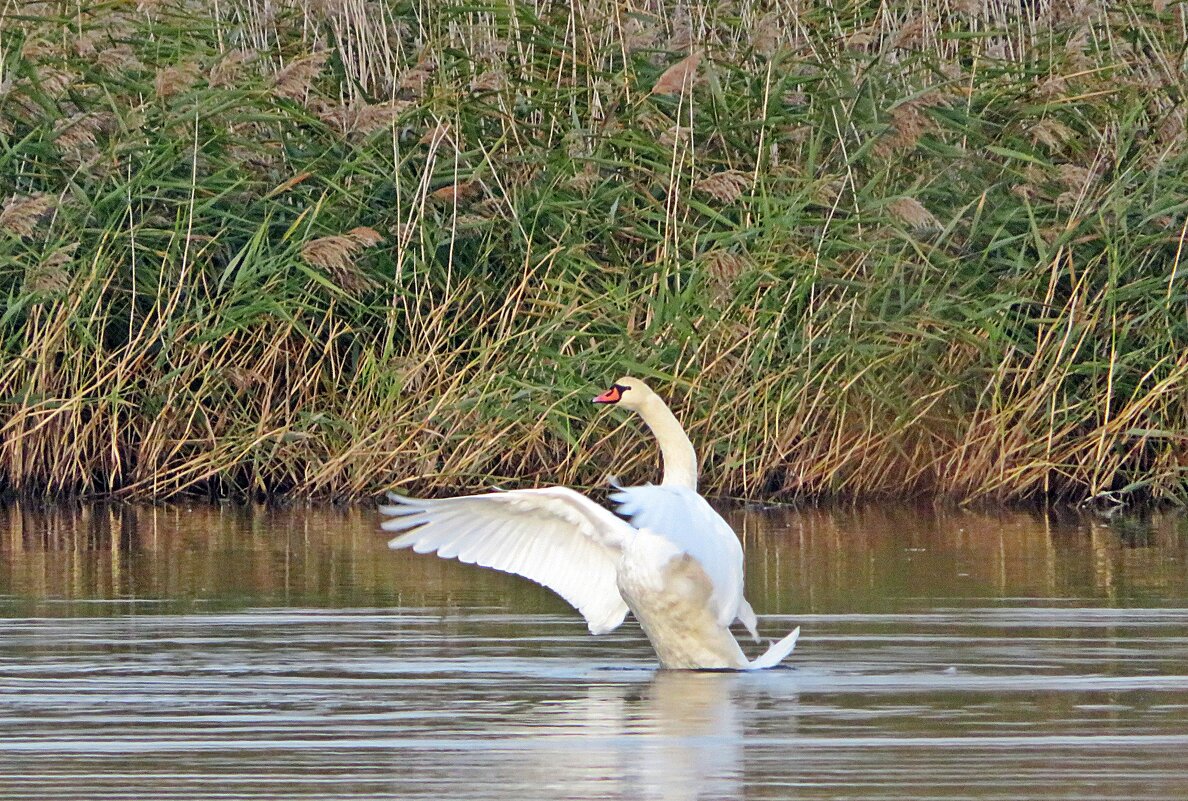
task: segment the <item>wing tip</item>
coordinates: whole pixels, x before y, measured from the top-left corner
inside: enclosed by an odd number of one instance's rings
[[[616,629],[624,622],[628,609],[626,604],[620,599],[615,608],[596,617],[592,617],[585,608],[578,608],[578,612],[586,619],[588,629],[592,635],[600,635],[608,633]]]
[[[407,532],[429,521],[423,516],[426,511],[426,505],[422,500],[413,498],[390,491],[385,495],[392,503],[378,505],[378,511],[389,519],[380,520],[379,528],[384,531]],[[417,538],[414,534],[406,533],[388,541],[389,549],[402,549],[415,545]]]

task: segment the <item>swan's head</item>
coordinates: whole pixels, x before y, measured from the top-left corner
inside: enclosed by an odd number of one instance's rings
[[[653,391],[640,379],[629,376],[625,376],[620,378],[605,392],[593,399],[593,403],[616,404],[635,411],[639,410],[648,398],[654,395]]]

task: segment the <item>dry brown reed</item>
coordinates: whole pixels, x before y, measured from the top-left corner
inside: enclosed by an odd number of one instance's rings
[[[208,81],[212,87],[232,87],[237,79],[242,75],[245,65],[249,64],[256,59],[256,52],[243,48],[235,48],[220,57],[210,68],[208,74]]]
[[[136,55],[132,47],[126,44],[119,44],[101,49],[95,54],[95,62],[102,69],[111,73],[129,72],[143,70],[144,66]]]
[[[343,235],[331,235],[309,240],[302,248],[302,256],[309,264],[326,270],[337,285],[349,294],[357,294],[375,286],[375,281],[355,263],[360,251],[380,244],[384,240],[379,232],[370,227],[359,226]]]
[[[590,390],[628,370],[645,375],[673,404],[703,456],[705,491],[748,496],[934,495],[966,499],[1188,499],[1188,320],[1184,319],[1186,158],[1182,82],[1183,19],[1176,8],[1057,3],[827,4],[537,4],[529,16],[447,0],[395,20],[387,3],[227,0],[218,7],[176,3],[137,13],[126,3],[92,7],[100,34],[74,45],[80,17],[30,13],[12,24],[27,45],[17,54],[0,31],[5,85],[0,108],[12,170],[0,171],[0,292],[10,300],[0,332],[0,487],[13,492],[358,498],[392,485],[423,492],[550,482],[592,486],[610,471],[632,481],[655,478],[656,454],[631,417],[589,406]],[[203,64],[203,71],[165,79],[168,64]],[[62,197],[52,230],[43,221]]]
[[[695,189],[707,195],[724,204],[729,204],[735,201],[751,188],[753,176],[738,170],[725,170],[702,178],[693,185]]]
[[[736,282],[747,269],[748,261],[741,255],[720,249],[716,249],[704,255],[701,260],[707,275],[710,291],[718,302],[727,301],[731,296]]]
[[[331,51],[323,50],[294,60],[274,74],[273,89],[278,96],[289,100],[300,101],[306,97],[329,57]]]
[[[28,238],[33,236],[37,226],[56,205],[55,199],[48,195],[40,193],[29,196],[15,195],[7,198],[0,213],[0,228],[18,237]]]
[[[180,64],[168,66],[158,70],[154,78],[154,87],[158,97],[165,98],[187,91],[193,87],[198,77],[198,70],[196,66],[191,64]]]
[[[651,93],[657,95],[678,95],[690,90],[697,78],[697,72],[704,54],[702,50],[695,50],[683,59],[666,69],[657,80],[651,89]]]
[[[397,90],[404,92],[413,98],[421,98],[432,81],[437,69],[437,59],[432,53],[425,52],[416,64],[401,75],[396,85]]]
[[[480,182],[473,180],[448,185],[435,190],[428,196],[436,201],[448,205],[469,201],[478,197],[482,191],[482,186]]]
[[[910,197],[902,197],[894,200],[887,204],[887,208],[891,215],[904,224],[913,229],[925,231],[937,230],[942,227],[939,221],[920,201]]]
[[[64,292],[69,286],[71,278],[70,273],[65,269],[68,259],[68,253],[66,258],[52,258],[30,268],[26,273],[22,287],[22,292],[33,293],[40,295]]]

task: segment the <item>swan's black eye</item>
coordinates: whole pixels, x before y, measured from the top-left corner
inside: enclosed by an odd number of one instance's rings
[[[617,384],[612,385],[612,390],[617,390],[620,396],[624,393],[631,389],[631,387]]]

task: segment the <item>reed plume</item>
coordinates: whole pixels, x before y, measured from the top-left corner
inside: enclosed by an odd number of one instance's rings
[[[29,196],[13,195],[6,200],[0,210],[0,228],[18,237],[25,238],[33,236],[37,226],[55,206],[55,199],[48,195],[40,193]]]
[[[652,479],[656,455],[588,406],[589,391],[627,370],[645,375],[675,403],[703,458],[706,491],[750,497],[876,497],[1186,503],[1188,154],[1182,93],[1183,15],[1175,5],[947,2],[938,4],[702,4],[536,3],[528,14],[491,4],[442,0],[393,19],[388,4],[223,0],[218,3],[86,4],[66,15],[57,4],[23,4],[0,38],[0,128],[6,169],[0,172],[0,492],[358,499],[392,485],[417,491],[558,483],[596,485],[611,468],[626,481]]]

